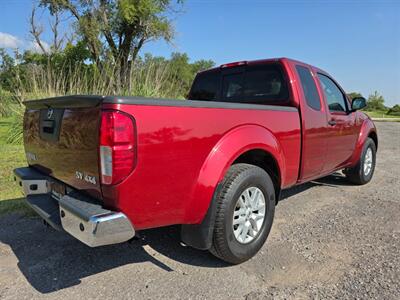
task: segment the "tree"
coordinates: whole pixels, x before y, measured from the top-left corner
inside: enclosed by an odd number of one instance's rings
[[[10,90],[13,88],[14,72],[13,72],[15,64],[15,59],[11,56],[9,55],[5,49],[0,48],[0,87]]]
[[[376,91],[375,90],[374,94],[369,95],[369,96],[367,100],[367,105],[366,110],[369,111],[386,111],[387,109],[384,104],[384,100],[385,101],[382,95],[381,95]]]
[[[50,20],[50,27],[52,34],[52,41],[50,45],[42,41],[41,36],[44,31],[44,26],[36,21],[36,11],[37,7],[33,6],[29,20],[30,31],[29,32],[36,46],[37,50],[48,57],[53,53],[57,53],[61,51],[65,46],[65,42],[68,38],[66,32],[61,32],[60,29],[62,21],[61,16],[61,11],[55,11],[52,15],[52,20]]]
[[[363,97],[361,93],[356,92],[352,92],[347,94],[352,100],[355,98],[359,97]]]
[[[387,113],[389,115],[400,116],[400,105],[398,104],[394,105],[392,108],[391,107]]]
[[[164,57],[154,56],[146,52],[143,57],[138,59],[137,65],[145,66],[149,67],[155,65],[161,68],[165,68],[168,72],[168,78],[165,80],[169,81],[169,85],[173,87],[176,91],[178,95],[182,96],[186,96],[192,84],[194,78],[197,73],[198,72],[212,67],[216,64],[211,60],[200,60],[190,63],[190,59],[186,53],[182,53],[174,52],[168,60]]]
[[[170,43],[174,36],[174,28],[172,24],[171,16],[178,12],[170,0],[53,0],[40,0],[42,6],[48,8],[53,15],[59,12],[65,12],[71,15],[75,19],[77,28],[79,33],[88,46],[92,58],[101,71],[103,68],[103,61],[105,57],[111,57],[118,68],[121,84],[126,86],[130,79],[132,65],[137,58],[139,52],[145,43],[154,40],[162,39]],[[176,3],[181,6],[183,0],[177,0]]]

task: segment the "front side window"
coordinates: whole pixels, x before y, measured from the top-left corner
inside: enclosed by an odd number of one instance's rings
[[[318,73],[318,77],[320,81],[328,106],[330,111],[335,112],[346,112],[346,102],[345,97],[341,91],[338,87],[330,78],[325,75]]]

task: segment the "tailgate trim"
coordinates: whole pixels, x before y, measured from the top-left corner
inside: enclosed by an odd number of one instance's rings
[[[37,100],[32,100],[24,101],[23,104],[29,109],[45,109],[50,107],[55,108],[66,108],[64,107],[73,108],[81,108],[94,107],[99,105],[102,103],[104,96],[78,95],[72,95],[70,96],[65,96],[48,98]]]

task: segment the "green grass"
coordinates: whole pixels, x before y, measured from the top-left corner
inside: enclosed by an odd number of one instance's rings
[[[388,119],[393,118],[400,118],[397,116],[387,115],[387,111],[365,111],[365,113],[369,115],[372,118],[386,118]]]
[[[0,216],[6,213],[18,211],[24,214],[31,214],[32,212],[29,207],[24,202],[23,194],[18,186],[14,182],[12,170],[17,167],[25,166],[26,162],[23,147],[22,145],[11,145],[6,143],[9,128],[13,119],[9,118],[0,118]]]

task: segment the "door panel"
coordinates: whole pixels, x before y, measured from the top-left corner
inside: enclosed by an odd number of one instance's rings
[[[355,113],[349,113],[349,105],[346,96],[338,85],[331,78],[324,74],[318,73],[319,82],[323,93],[327,109],[328,123],[328,128],[327,151],[326,160],[323,169],[323,173],[328,173],[343,166],[351,156],[357,139],[358,130],[355,123]]]
[[[321,100],[321,95],[318,90],[317,83],[313,74],[315,74],[307,65],[297,64],[295,68],[299,84],[296,86],[301,86],[301,90],[298,91],[298,94],[301,99],[300,103],[302,116],[302,156],[299,177],[300,182],[318,177],[321,173],[326,159],[327,143],[327,138],[329,134],[327,127],[326,109]]]
[[[342,114],[330,113],[330,121],[332,125],[330,125],[329,132],[328,144],[327,159],[324,166],[324,173],[328,172],[332,170],[336,169],[345,164],[352,154],[354,149],[357,138],[356,132],[354,132],[355,126],[355,117],[354,113],[348,114]]]

